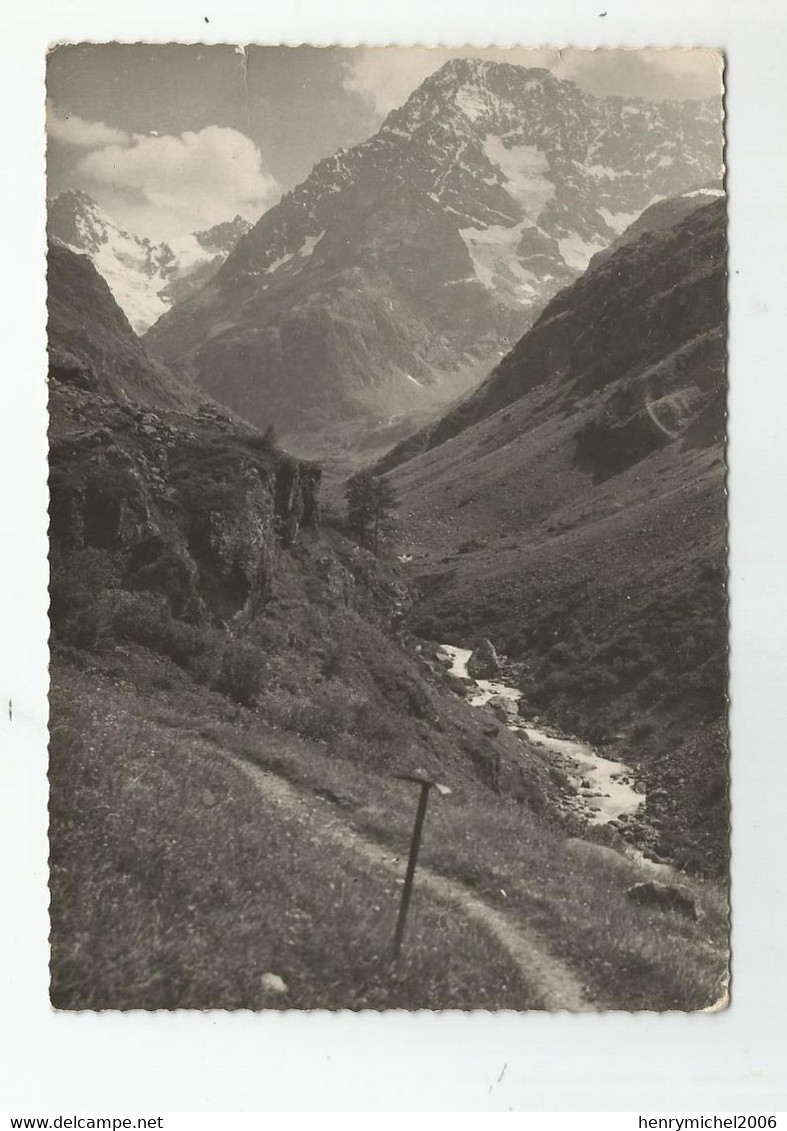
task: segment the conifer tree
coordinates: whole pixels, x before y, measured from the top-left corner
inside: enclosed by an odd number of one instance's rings
[[[347,517],[349,529],[360,545],[378,552],[380,539],[389,523],[393,511],[398,504],[395,490],[386,479],[373,476],[369,471],[361,471],[349,479],[346,486]]]

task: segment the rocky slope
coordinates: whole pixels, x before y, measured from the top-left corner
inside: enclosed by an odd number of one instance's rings
[[[66,191],[48,202],[48,230],[50,238],[58,240],[76,252],[87,255],[108,284],[115,298],[137,333],[142,333],[176,302],[185,297],[215,274],[241,236],[250,229],[251,224],[238,215],[232,220],[176,240],[157,243],[127,231],[101,208],[84,191]]]
[[[161,363],[151,360],[89,258],[53,242],[49,250],[48,282],[50,383],[50,539],[56,564],[98,550],[123,560],[126,577],[135,577],[141,588],[166,593],[180,614],[193,618],[209,616],[231,617],[261,601],[269,583],[269,562],[276,544],[291,545],[300,527],[317,525],[320,469],[290,458],[248,425],[230,418]],[[57,624],[57,600],[52,611]]]
[[[699,189],[694,189],[679,196],[660,200],[650,206],[631,224],[626,228],[610,246],[597,253],[590,262],[590,268],[595,267],[606,261],[618,248],[638,240],[643,234],[657,232],[674,226],[697,209],[711,203],[726,195],[722,187],[707,186]]]
[[[694,356],[708,353],[715,373],[724,354],[725,286],[724,263],[726,202],[715,195],[710,206],[704,193],[659,203],[645,212],[617,242],[613,251],[598,254],[582,278],[553,298],[534,325],[473,393],[433,425],[405,440],[379,461],[377,471],[384,472],[422,452],[435,448],[542,385],[576,401],[595,391],[616,389],[615,414],[608,417],[603,444],[599,443],[598,460],[626,458],[620,451],[632,431],[640,434],[633,440],[632,459],[640,444],[660,446],[683,420],[696,416],[697,398],[683,407],[674,385],[685,371],[693,372]],[[704,380],[702,404],[721,389]],[[623,380],[635,381],[638,394],[628,399]],[[674,355],[678,349],[689,352],[677,365]]]
[[[56,241],[51,241],[48,250],[48,344],[50,381],[60,385],[69,385],[109,397],[132,401],[150,407],[179,408],[187,411],[209,400],[176,370],[149,356],[111,292],[110,288],[87,256],[78,254]]]
[[[720,200],[693,211],[675,225],[625,243],[552,301],[534,326],[473,396],[420,440],[421,452],[390,473],[401,498],[401,553],[409,555],[423,593],[414,624],[425,635],[457,643],[481,632],[517,662],[527,704],[587,738],[619,745],[621,757],[650,777],[649,811],[659,823],[662,851],[711,870],[723,866],[726,844],[724,709],[726,701],[725,499],[726,202]]]
[[[314,527],[318,519],[319,470],[280,454],[252,429],[239,430],[237,425],[209,410],[186,416],[177,412],[153,411],[132,403],[120,403],[67,385],[54,386],[50,458],[51,538],[55,555],[72,558],[86,551],[108,551],[123,563],[126,588],[164,595],[178,614],[191,621],[213,616],[225,620],[258,608],[268,589],[277,546],[291,546],[301,526]],[[53,611],[56,623],[59,609],[56,601]]]
[[[500,356],[549,297],[583,270],[593,254],[609,244],[653,199],[685,191],[719,175],[721,164],[720,106],[717,102],[658,103],[592,96],[542,70],[468,59],[452,61],[424,82],[368,141],[319,163],[307,180],[261,218],[207,285],[158,320],[145,339],[160,355],[189,363],[200,385],[259,425],[272,422],[300,450],[328,450],[402,414],[423,414],[455,398],[473,380],[479,364]]]

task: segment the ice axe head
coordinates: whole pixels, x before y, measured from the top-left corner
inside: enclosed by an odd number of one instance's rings
[[[451,794],[451,789],[445,785],[427,776],[425,772],[419,769],[411,773],[400,773],[393,775],[396,779],[415,783],[428,788],[433,788],[442,797]]]

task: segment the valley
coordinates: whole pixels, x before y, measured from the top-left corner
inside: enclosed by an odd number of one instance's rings
[[[57,1009],[322,1009],[713,1010],[727,1004],[729,979],[726,520],[726,207],[721,178],[720,103],[595,96],[545,69],[454,58],[423,81],[368,139],[323,159],[252,226],[237,218],[178,247],[130,235],[83,193],[60,194],[52,204],[48,269],[51,704],[50,783],[51,1000]],[[451,791],[430,801],[402,959],[391,954],[417,796],[400,774],[424,776]]]
[[[626,838],[593,816],[593,802],[565,768],[580,748],[553,754],[551,727],[515,735],[489,710],[466,702],[438,651],[402,626],[414,613],[406,563],[359,548],[328,509],[318,519],[318,477],[268,445],[253,429],[210,406],[157,407],[155,386],[141,392],[147,407],[83,387],[83,372],[74,361],[53,371],[51,390],[53,700],[52,790],[53,999],[60,1008],[256,1007],[413,1006],[479,1008],[705,1008],[724,992],[724,898],[716,883],[683,873],[679,879],[702,910],[701,920],[632,904],[625,893],[653,874],[648,860],[629,857]],[[413,806],[412,792],[391,774],[423,769],[450,784],[452,797],[432,808],[405,968],[391,970],[388,954]],[[122,345],[132,345],[107,290],[96,287],[93,300]],[[325,947],[341,946],[341,967],[327,965]],[[261,767],[250,796],[238,783]],[[220,965],[211,940],[223,937]]]
[[[674,226],[628,245],[555,299],[529,333],[471,397],[431,429],[405,442],[381,461],[401,499],[398,549],[420,594],[413,622],[415,632],[463,643],[484,634],[518,666],[518,684],[529,707],[628,762],[655,787],[646,807],[661,828],[653,842],[661,856],[720,874],[728,867],[723,715],[726,709],[725,462],[723,442],[724,364],[724,214],[722,201],[701,207]],[[664,305],[680,304],[681,318],[666,314]]]

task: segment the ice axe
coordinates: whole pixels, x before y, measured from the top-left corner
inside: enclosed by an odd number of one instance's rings
[[[434,788],[441,797],[452,793],[448,787],[426,776],[422,770],[411,774],[395,774],[394,778],[418,784],[421,788],[411,842],[408,862],[398,919],[395,932],[393,953],[395,962],[399,958],[411,896],[414,876],[428,802],[430,788]]]

